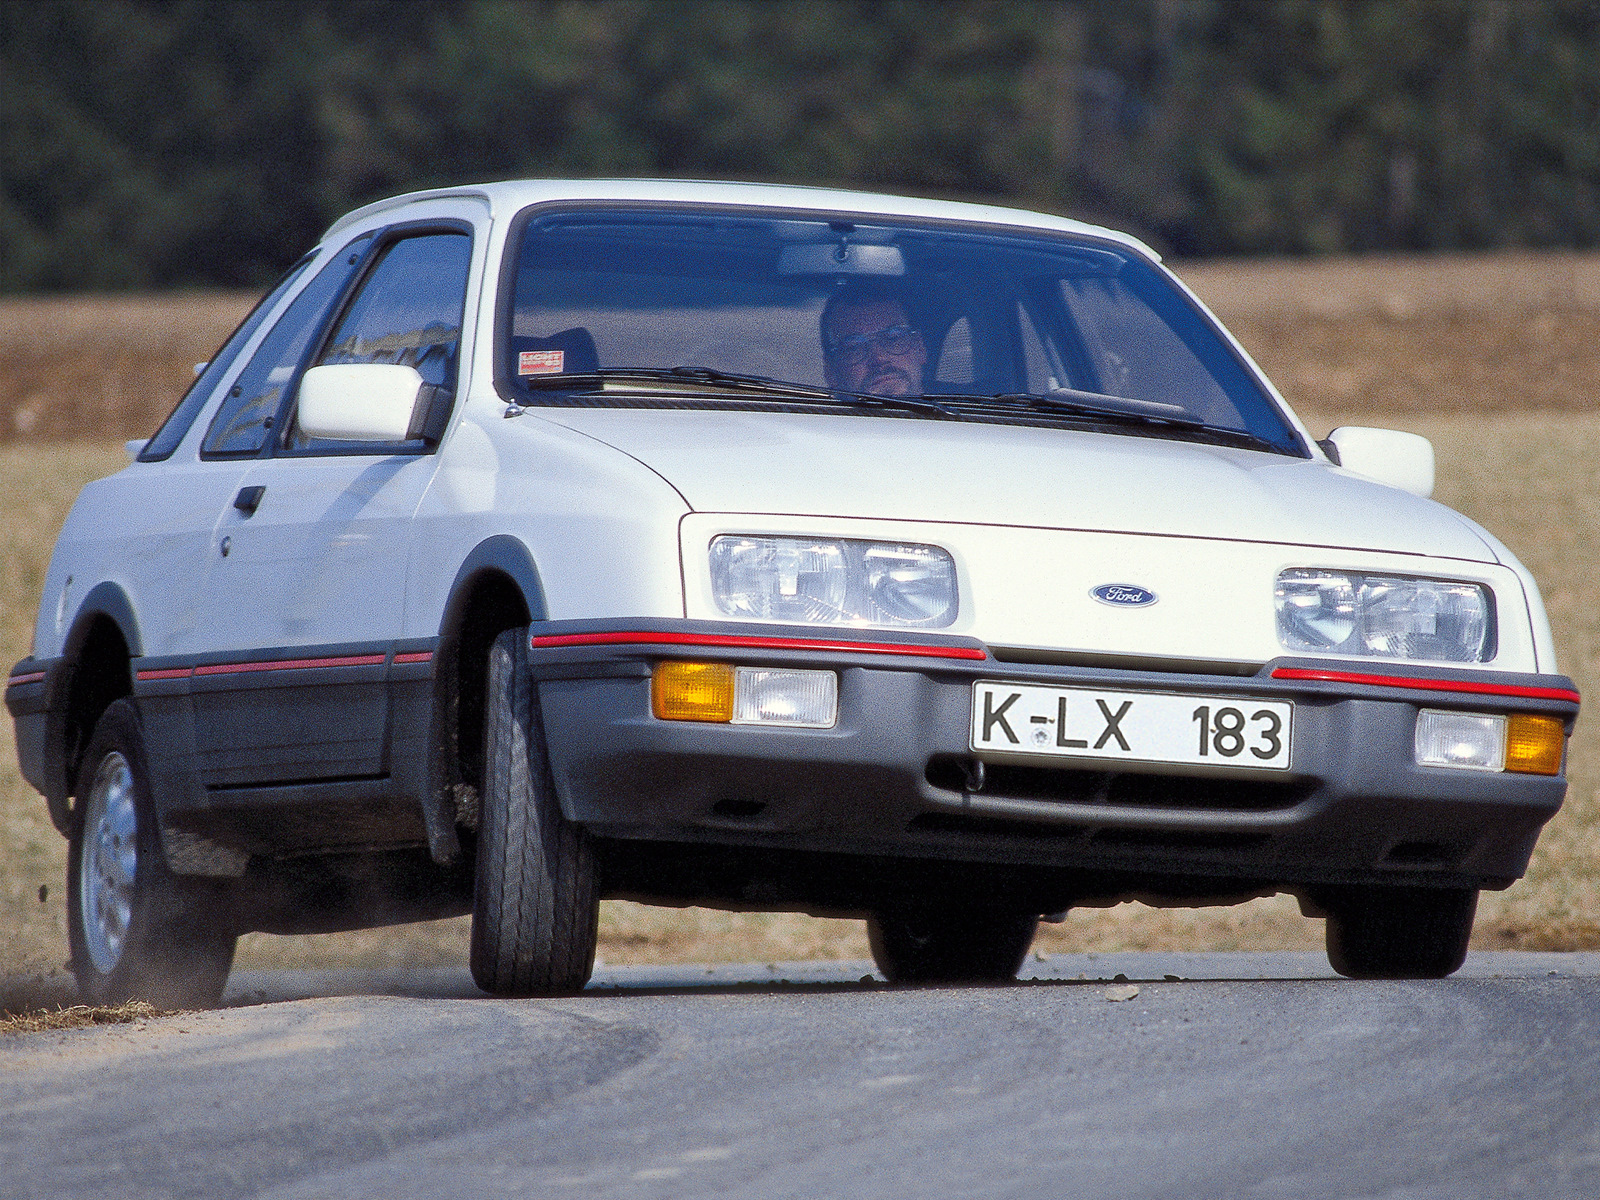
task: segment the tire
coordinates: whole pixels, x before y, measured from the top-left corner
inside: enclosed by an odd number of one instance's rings
[[[1329,962],[1340,975],[1363,979],[1444,978],[1458,969],[1465,960],[1479,893],[1475,889],[1375,888],[1357,890],[1328,904],[1326,943]]]
[[[71,963],[83,1001],[108,1006],[139,999],[166,1010],[214,1008],[221,1000],[238,939],[228,918],[220,885],[175,875],[167,866],[161,845],[140,718],[132,700],[122,699],[109,706],[95,727],[81,769],[69,845],[68,898]]]
[[[592,973],[598,930],[598,895],[593,854],[587,833],[563,817],[550,776],[536,698],[526,663],[527,628],[502,632],[491,648],[486,675],[484,778],[476,856],[470,969],[483,990],[501,996],[553,995],[580,991]]]
[[[868,937],[875,966],[892,983],[1002,983],[1014,980],[1036,935],[1038,917],[1025,913],[908,911],[881,911],[868,918]]]

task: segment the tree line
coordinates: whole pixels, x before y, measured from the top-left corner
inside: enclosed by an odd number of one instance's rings
[[[0,0],[0,291],[256,285],[276,274],[341,213],[366,200],[418,187],[506,177],[646,175],[837,184],[1023,205],[1118,224],[1182,256],[1600,244],[1600,3],[1582,0],[768,0]]]

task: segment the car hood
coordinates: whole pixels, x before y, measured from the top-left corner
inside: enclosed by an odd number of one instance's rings
[[[872,416],[617,408],[541,410],[539,416],[604,442],[650,467],[675,487],[693,510],[983,524],[1254,541],[1423,554],[1489,562],[1497,558],[1471,522],[1445,507],[1315,460],[1129,434]]]

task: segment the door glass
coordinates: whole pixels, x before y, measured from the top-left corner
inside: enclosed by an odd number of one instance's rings
[[[336,326],[316,364],[380,363],[415,367],[425,383],[449,391],[454,387],[471,247],[470,237],[463,233],[435,233],[402,239],[386,247]],[[296,449],[348,448],[352,443],[309,438],[295,427],[288,442]],[[385,452],[403,448],[388,444]]]
[[[307,349],[332,304],[337,299],[364,252],[366,237],[359,239],[319,272],[294,300],[263,341],[235,383],[210,426],[202,446],[203,457],[246,456],[257,454],[265,443],[272,418]]]

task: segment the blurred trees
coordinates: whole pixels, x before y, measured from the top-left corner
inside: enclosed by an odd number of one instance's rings
[[[825,182],[1017,203],[1114,222],[1182,254],[1600,244],[1600,3],[1574,0],[1033,0],[791,0],[678,3],[650,0],[0,0],[0,291],[258,283],[275,274],[353,204],[398,191],[451,182],[538,175],[641,175]]]

